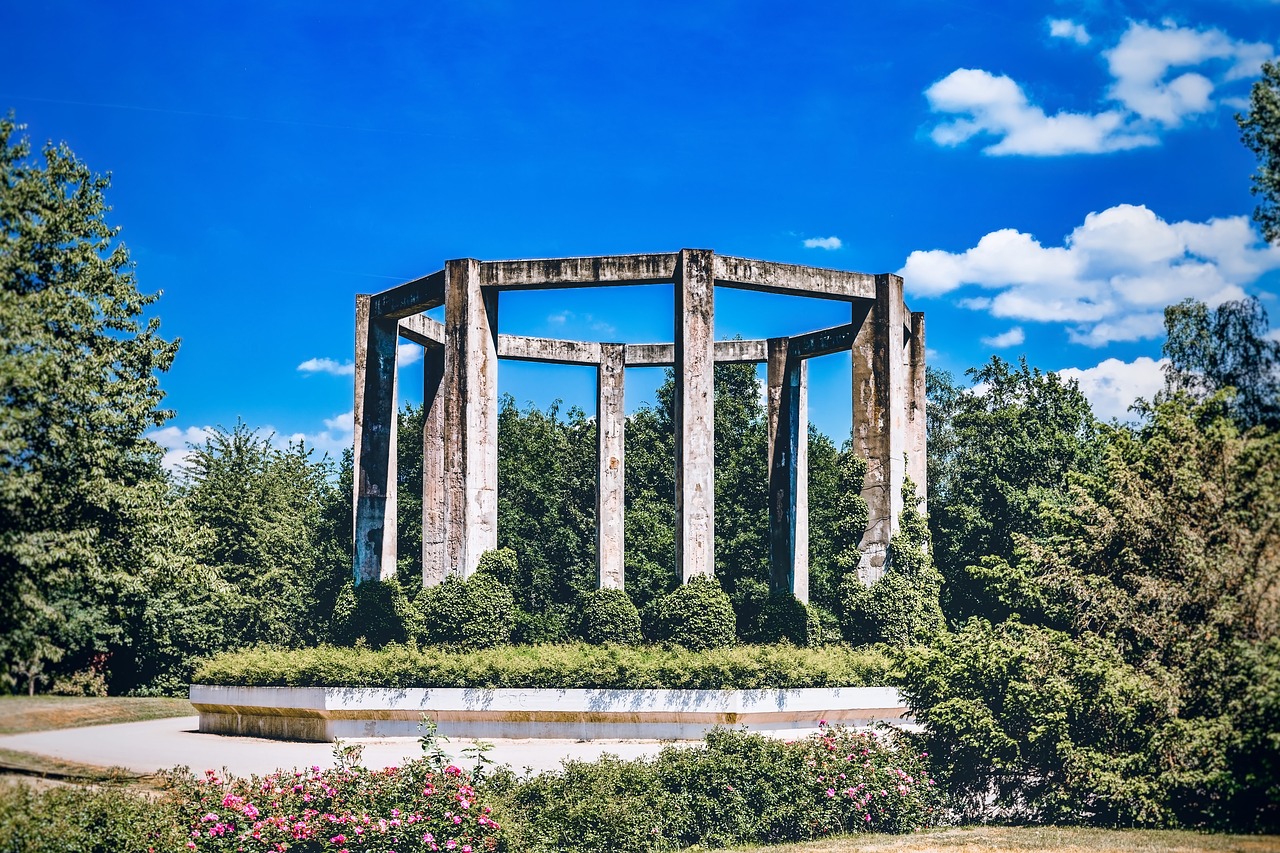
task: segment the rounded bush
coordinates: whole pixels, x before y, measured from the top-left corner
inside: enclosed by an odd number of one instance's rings
[[[785,639],[798,646],[816,646],[822,644],[823,630],[819,614],[815,609],[802,603],[792,593],[773,593],[766,601],[762,610],[761,619],[762,628],[761,635],[762,642],[777,642]]]
[[[581,637],[589,643],[596,644],[614,643],[624,645],[639,645],[642,641],[639,611],[623,589],[597,589],[584,596],[579,631]]]
[[[476,569],[476,574],[490,576],[506,584],[514,583],[517,579],[518,567],[518,558],[516,552],[509,548],[501,548],[484,552],[481,556]]]
[[[488,648],[510,642],[515,615],[514,599],[510,590],[492,575],[478,573],[464,581],[451,575],[438,585],[424,588],[415,599],[414,605],[418,613],[418,640],[425,644],[469,648]]]
[[[687,583],[654,602],[651,622],[656,639],[669,642],[695,651],[735,645],[735,615],[729,598],[717,580],[706,576],[696,576]]]
[[[345,584],[335,600],[331,632],[335,645],[353,645],[362,639],[370,646],[377,648],[393,642],[404,642],[407,637],[407,624],[413,621],[412,607],[397,580],[370,581],[357,585],[350,581]]]

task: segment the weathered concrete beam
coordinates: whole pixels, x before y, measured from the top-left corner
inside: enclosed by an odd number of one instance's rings
[[[445,479],[444,374],[445,352],[442,345],[425,348],[423,376],[423,406],[425,410],[422,441],[423,454],[422,555],[423,586],[431,586],[443,582],[449,572],[446,551],[445,512],[446,498]]]
[[[915,486],[921,512],[927,512],[927,415],[925,339],[925,320],[923,312],[910,312],[911,330],[909,343],[907,388],[908,392],[906,421],[907,427],[907,464],[906,471]]]
[[[859,329],[853,347],[853,450],[867,460],[868,468],[862,494],[868,505],[868,523],[859,547],[862,555],[858,574],[864,583],[870,584],[884,574],[890,539],[897,526],[902,507],[901,491],[905,472],[906,436],[906,352],[902,332],[905,310],[902,295],[903,280],[897,274],[876,275],[876,299],[870,309],[854,304],[854,320]]]
[[[427,348],[442,347],[445,339],[444,325],[428,316],[418,314],[400,319],[398,330],[399,336]]]
[[[743,289],[789,294],[806,294],[812,296],[845,300],[875,298],[875,277],[869,274],[834,270],[716,255],[714,277],[716,284]]]
[[[696,575],[713,575],[715,562],[714,521],[714,306],[713,253],[709,250],[685,250],[680,252],[674,275],[675,449],[676,560],[685,583]]]
[[[387,319],[401,319],[444,304],[445,271],[438,271],[378,293],[372,297],[370,309],[372,317]]]
[[[625,459],[624,448],[625,414],[624,402],[625,348],[624,344],[603,344],[597,372],[597,416],[596,421],[598,437],[597,525],[596,545],[599,588],[624,588],[624,511]]]
[[[851,324],[843,325],[790,337],[790,352],[793,357],[806,358],[846,351],[851,348],[858,330]]]
[[[497,547],[497,424],[498,416],[497,349],[498,292],[481,287],[480,262],[473,259],[450,260],[446,266],[444,374],[445,569],[465,578],[476,570],[481,554]]]
[[[769,355],[767,374],[768,421],[768,459],[770,530],[770,583],[772,592],[790,592],[803,602],[808,602],[808,532],[807,361],[791,353],[788,338],[775,338],[768,341]]]
[[[672,282],[677,258],[675,253],[663,253],[577,258],[516,260],[481,263],[482,285],[502,289],[540,289],[620,283],[641,284]]]
[[[376,319],[371,314],[371,296],[359,294],[356,299],[356,339],[355,344],[353,577],[356,584],[393,577],[396,569],[397,499],[396,492],[396,359],[397,335],[395,322]]]
[[[713,342],[714,359],[715,363],[760,363],[767,360],[765,340],[726,340]],[[675,359],[675,344],[626,344],[626,366],[673,366]]]
[[[497,354],[499,358],[527,361],[564,364],[583,364],[598,365],[601,359],[601,343],[508,335],[499,335],[497,341]]]

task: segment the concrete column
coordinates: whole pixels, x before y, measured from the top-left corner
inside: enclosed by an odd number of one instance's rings
[[[684,249],[679,253],[674,278],[675,460],[676,558],[684,583],[696,575],[714,575],[714,292],[713,251]]]
[[[920,502],[919,507],[922,513],[927,511],[927,417],[925,335],[925,320],[923,312],[911,312],[910,317],[911,338],[908,348],[908,401],[906,418],[907,426],[907,474],[913,482]]]
[[[443,389],[444,367],[444,347],[425,347],[424,368],[423,404],[425,411],[422,442],[423,456],[422,554],[423,586],[431,586],[441,583],[448,573],[445,543],[445,479],[444,400]]]
[[[624,588],[624,504],[625,462],[624,447],[625,413],[624,404],[625,348],[624,344],[601,344],[601,359],[597,371],[597,400],[598,466],[596,536],[598,588]]]
[[[802,601],[808,601],[807,409],[806,390],[807,368],[804,359],[788,356],[788,338],[771,338],[767,343],[768,444],[771,589],[775,592],[788,591]]]
[[[396,569],[397,498],[396,493],[396,353],[398,338],[396,322],[370,317],[370,295],[358,295],[356,301],[356,340],[355,344],[353,577],[356,584],[394,577]]]
[[[497,292],[480,287],[480,262],[471,258],[446,262],[444,376],[444,517],[446,570],[465,578],[475,571],[481,554],[497,547]]]
[[[906,439],[905,432],[906,365],[904,343],[905,310],[901,277],[891,274],[876,275],[876,298],[871,307],[854,305],[854,323],[865,310],[853,347],[853,450],[868,460],[868,467],[863,492],[869,511],[868,524],[860,545],[862,555],[858,576],[868,585],[881,577],[885,571],[890,539],[897,525],[902,506],[901,489],[905,472]]]

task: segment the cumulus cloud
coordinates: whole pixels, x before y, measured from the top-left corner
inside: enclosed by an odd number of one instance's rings
[[[324,429],[316,432],[298,432],[288,436],[287,441],[293,443],[304,442],[307,447],[315,449],[321,453],[326,453],[333,459],[340,459],[343,451],[353,444],[354,410],[324,419]]]
[[[1076,379],[1082,392],[1090,402],[1097,417],[1105,422],[1114,419],[1124,421],[1130,418],[1129,407],[1139,398],[1150,400],[1164,385],[1163,367],[1168,361],[1164,359],[1157,361],[1147,357],[1140,357],[1132,362],[1124,362],[1112,357],[1091,368],[1067,368],[1057,372],[1063,379]]]
[[[840,238],[836,236],[823,237],[807,238],[803,240],[803,245],[807,248],[817,248],[827,250],[836,250],[841,248],[843,244]]]
[[[964,292],[956,304],[1010,320],[1068,323],[1071,340],[1089,346],[1159,337],[1163,329],[1162,307],[1189,297],[1213,305],[1245,296],[1243,287],[1270,270],[1280,269],[1280,247],[1265,244],[1245,216],[1194,222],[1166,222],[1145,206],[1119,205],[1089,215],[1057,246],[1043,244],[1032,235],[1012,229],[1002,229],[983,236],[973,247],[961,252],[934,250],[912,252],[900,272],[910,293],[928,298],[976,287],[987,294]]]
[[[149,432],[145,435],[164,450],[162,465],[168,472],[178,472],[185,463],[191,445],[201,446],[215,432],[212,426],[195,426],[183,428],[175,426],[166,427]]]
[[[981,342],[990,347],[998,349],[1021,345],[1025,340],[1025,335],[1023,330],[1020,326],[1016,326],[1004,332],[994,336],[981,338]]]
[[[354,363],[350,361],[344,362],[339,362],[329,358],[311,358],[297,365],[297,371],[305,373],[323,373],[336,376],[347,376],[354,375]]]
[[[929,87],[924,93],[933,112],[951,117],[932,128],[931,137],[939,146],[958,146],[980,135],[997,139],[982,150],[989,155],[1052,156],[1114,152],[1159,144],[1159,133],[1235,99],[1215,100],[1220,85],[1258,75],[1261,63],[1275,55],[1271,45],[1235,40],[1218,30],[1197,30],[1166,23],[1158,27],[1134,21],[1112,48],[1102,52],[1112,79],[1105,96],[1113,104],[1095,112],[1050,112],[1031,102],[1022,86],[1010,77],[974,68],[959,68]],[[1072,20],[1051,19],[1050,34],[1084,44],[1091,40],[1085,28]]]
[[[1091,39],[1090,35],[1084,26],[1070,19],[1049,19],[1050,35],[1056,38],[1062,38],[1071,40],[1082,46],[1088,44]]]

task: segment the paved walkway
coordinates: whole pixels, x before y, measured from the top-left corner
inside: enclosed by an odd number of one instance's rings
[[[317,765],[326,768],[334,763],[332,744],[290,742],[199,733],[197,716],[39,732],[0,737],[0,748],[40,754],[65,760],[105,767],[122,767],[141,774],[185,764],[198,774],[206,769],[226,769],[235,775],[264,774],[274,770]],[[606,740],[589,742],[546,739],[490,740],[494,748],[487,755],[498,764],[508,764],[518,771],[529,768],[535,771],[557,768],[563,759],[593,760],[607,753],[628,759],[655,755],[668,743],[650,740]],[[383,768],[422,754],[417,738],[389,738],[349,740],[364,747],[362,764],[371,768]],[[461,752],[474,742],[457,737],[442,745],[461,767],[468,763]]]

